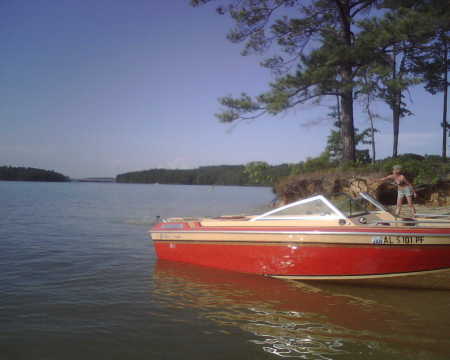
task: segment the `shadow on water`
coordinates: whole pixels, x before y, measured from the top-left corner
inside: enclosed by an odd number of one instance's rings
[[[407,359],[445,359],[450,352],[448,311],[450,292],[377,288],[369,288],[322,283],[306,283],[287,281],[229,272],[173,262],[158,260],[154,273],[154,292],[165,307],[175,309],[192,309],[202,321],[210,321],[227,331],[240,330],[252,335],[250,342],[265,352],[283,357],[294,357],[308,359],[358,359],[367,358],[369,354],[376,359],[396,358]]]

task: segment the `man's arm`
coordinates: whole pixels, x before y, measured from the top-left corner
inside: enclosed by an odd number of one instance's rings
[[[376,180],[382,182],[383,182],[385,181],[393,178],[393,175],[389,175],[387,176]]]

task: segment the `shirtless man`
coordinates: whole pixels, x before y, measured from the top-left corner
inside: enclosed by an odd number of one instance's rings
[[[399,216],[403,201],[403,198],[406,197],[408,204],[414,218],[416,211],[414,206],[412,197],[418,196],[414,190],[413,186],[406,178],[402,173],[402,167],[399,165],[395,165],[393,168],[393,173],[379,180],[379,181],[383,181],[392,180],[394,181],[398,188],[398,193],[396,209],[395,214]]]

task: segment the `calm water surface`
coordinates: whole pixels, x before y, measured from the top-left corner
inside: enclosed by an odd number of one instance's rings
[[[215,215],[259,211],[274,197],[268,188],[203,187],[113,184],[0,182],[0,359],[84,359],[277,359],[281,357],[310,359],[450,359],[450,291],[373,288],[315,283],[289,282],[157,260],[146,232],[156,216]]]

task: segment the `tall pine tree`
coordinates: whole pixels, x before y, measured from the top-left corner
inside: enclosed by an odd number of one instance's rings
[[[442,124],[442,158],[447,159],[447,130],[449,125],[447,120],[448,98],[448,88],[450,84],[448,76],[450,69],[450,63],[449,59],[450,49],[450,7],[445,1],[435,0],[423,1],[418,8],[423,17],[429,19],[429,25],[432,29],[432,33],[428,44],[415,54],[414,72],[422,76],[425,84],[425,89],[432,94],[443,92],[443,104],[441,126]]]
[[[375,0],[314,0],[306,2],[299,0],[222,0],[226,3],[218,7],[219,14],[229,14],[236,24],[227,37],[235,43],[245,42],[243,54],[262,53],[273,45],[280,52],[262,64],[279,74],[276,81],[270,84],[270,90],[254,98],[244,93],[239,97],[226,97],[219,99],[224,110],[216,116],[223,122],[233,122],[240,119],[254,118],[266,114],[274,115],[308,101],[319,100],[325,96],[338,96],[341,100],[341,132],[343,148],[343,159],[347,161],[356,161],[353,107],[355,92],[358,82],[359,73],[363,67],[373,61],[372,51],[359,37],[360,28],[359,23],[379,1]],[[192,5],[197,6],[214,0],[191,0]],[[296,64],[295,71],[283,71],[294,63]]]

